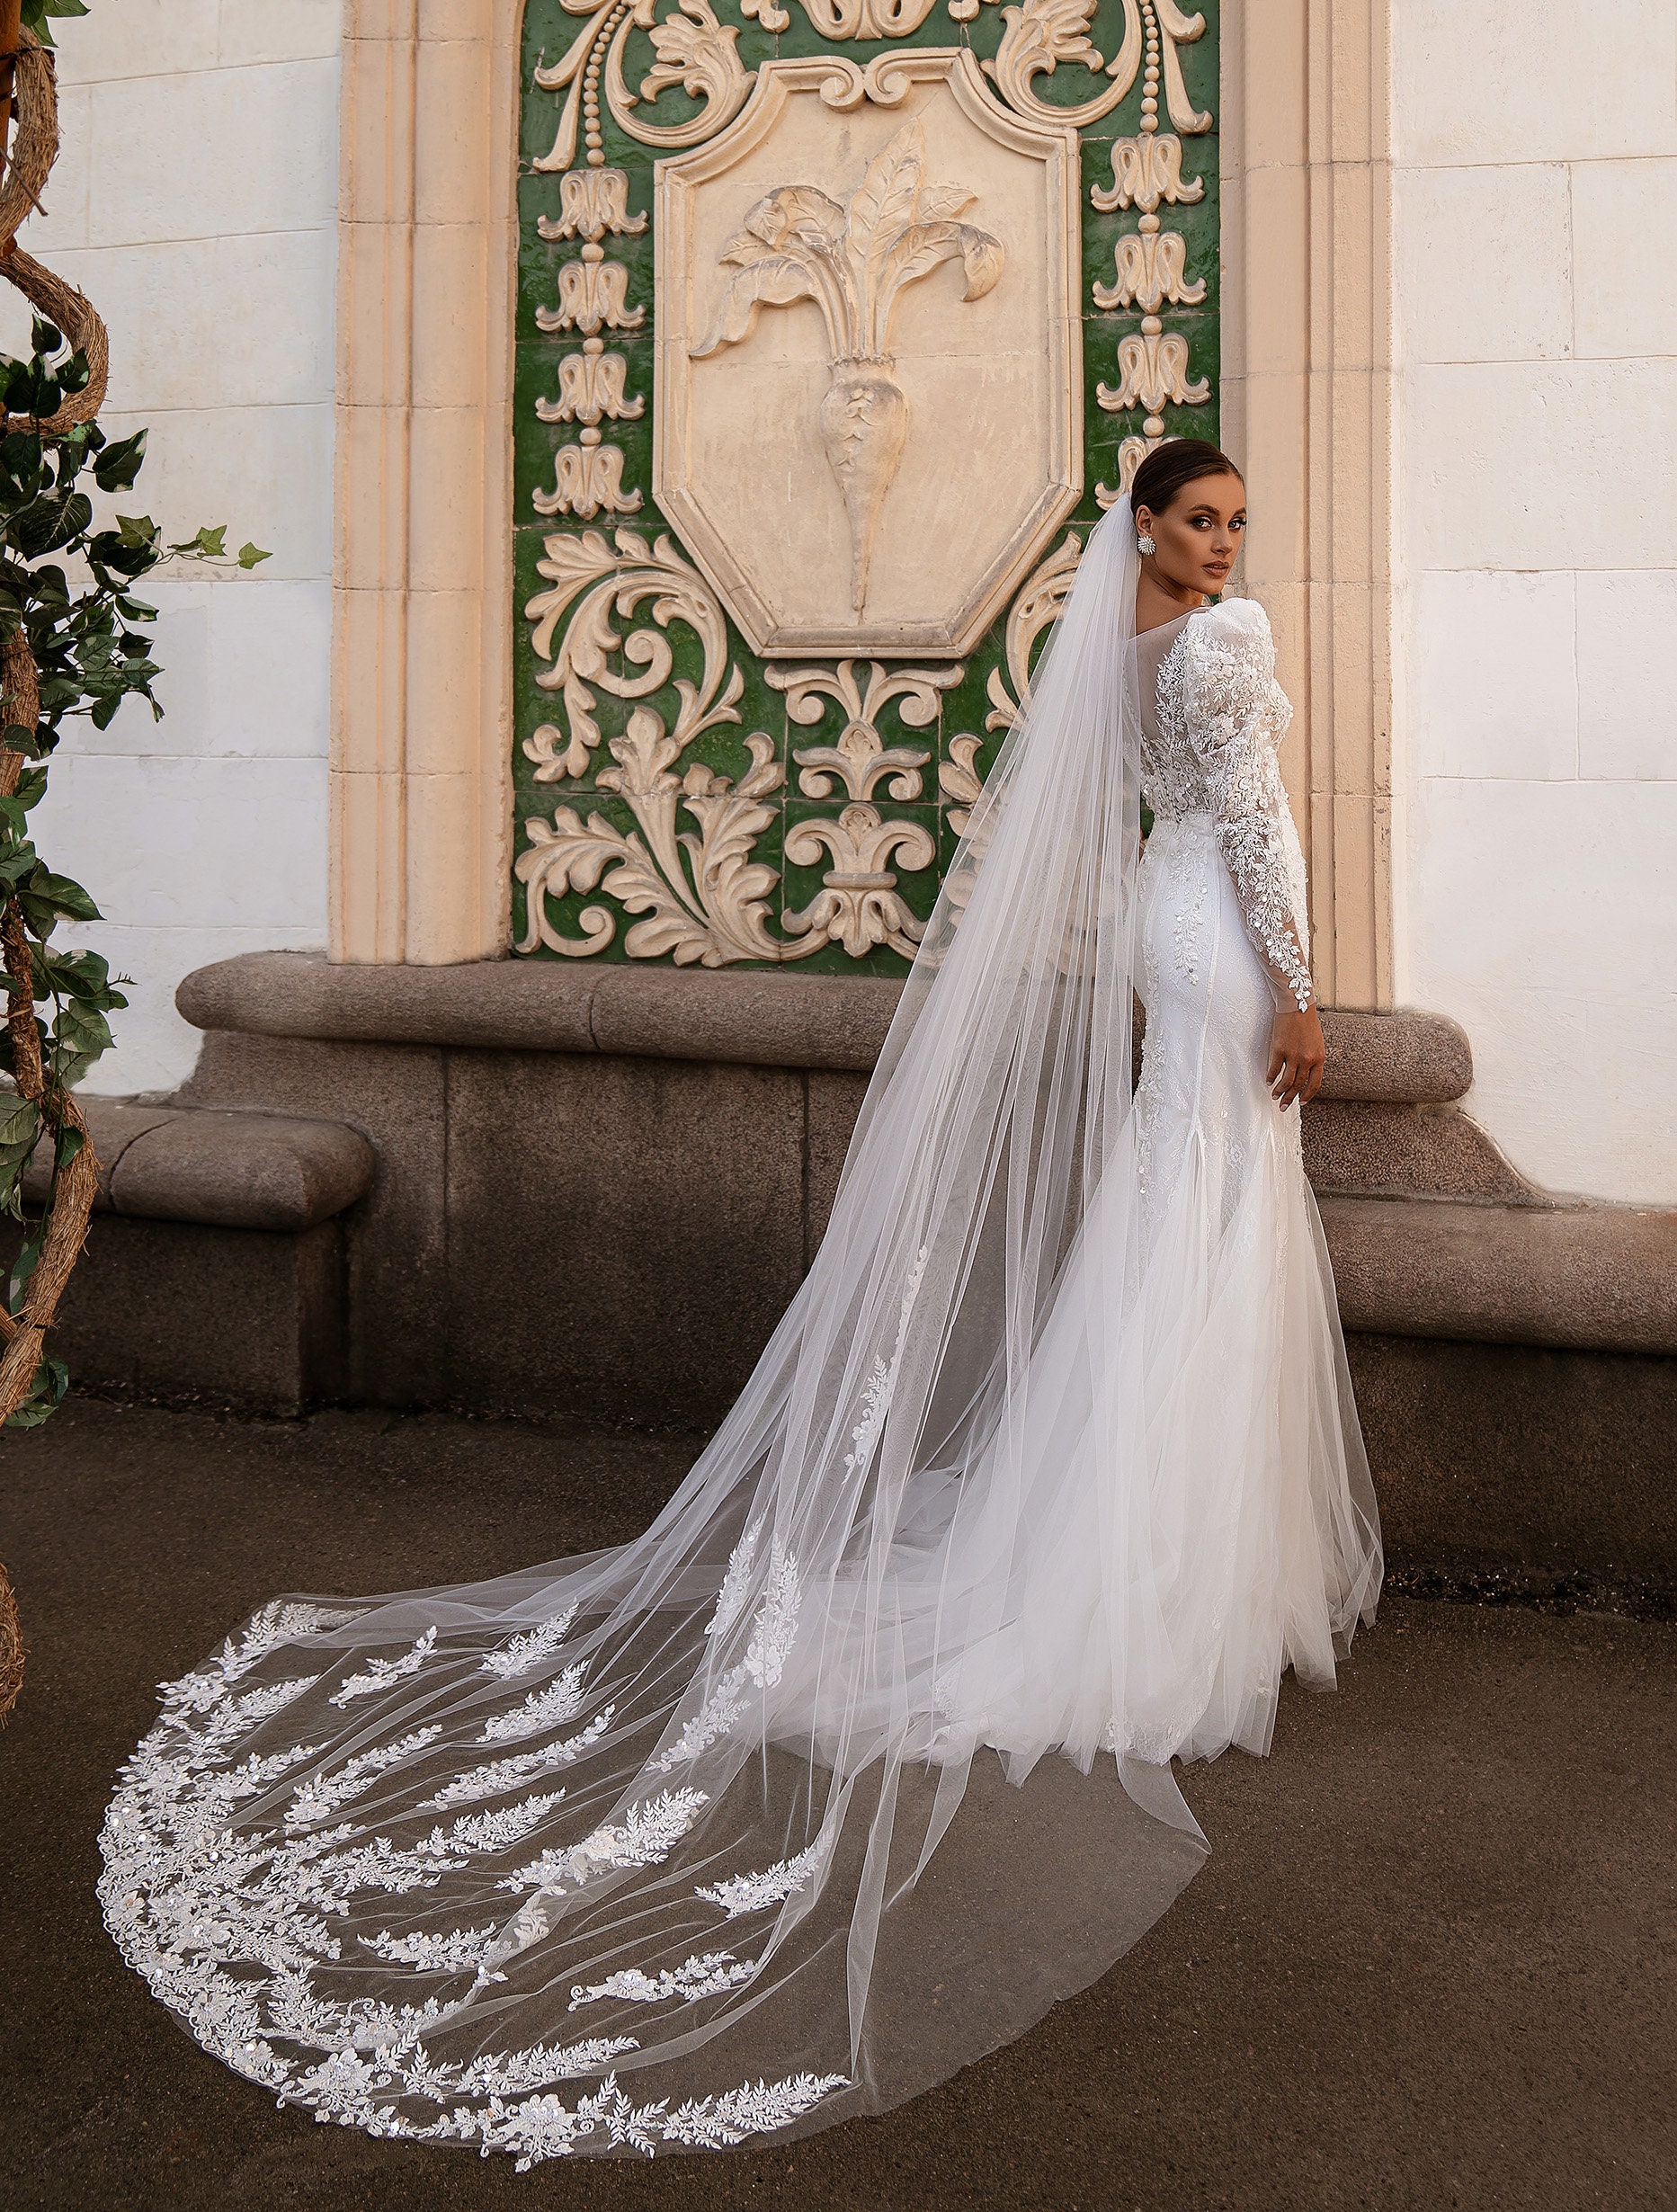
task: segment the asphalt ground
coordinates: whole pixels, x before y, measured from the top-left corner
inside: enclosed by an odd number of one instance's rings
[[[0,1439],[0,1542],[22,1605],[31,1671],[0,1753],[0,2203],[9,2208],[448,2212],[459,2208],[1053,2208],[1055,2212],[1337,2212],[1337,2208],[1648,2208],[1677,2206],[1677,1629],[1666,1623],[1389,1598],[1329,1697],[1288,1689],[1269,1760],[1231,1754],[1183,1778],[1214,1856],[1170,1913],[1112,1972],[1019,2040],[896,2113],[840,2127],[793,2146],[630,2162],[552,2163],[519,2177],[507,2159],[381,2143],[285,2111],[196,2048],[120,1961],[96,1912],[97,1833],[114,1770],[154,1714],[153,1685],[200,1660],[237,1619],[283,1589],[358,1592],[477,1577],[632,1535],[674,1486],[697,1440],[679,1434],[361,1413],[275,1423],[73,1399],[44,1430]]]

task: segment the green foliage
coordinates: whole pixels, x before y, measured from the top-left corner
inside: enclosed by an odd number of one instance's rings
[[[82,886],[53,870],[34,847],[28,817],[47,790],[48,764],[69,718],[84,715],[103,730],[130,696],[162,712],[150,687],[158,672],[147,631],[156,610],[133,594],[138,581],[172,557],[247,570],[269,556],[250,543],[228,557],[225,525],[202,528],[187,540],[168,543],[151,517],[118,515],[98,522],[94,495],[108,498],[130,491],[145,458],[146,432],[109,442],[94,422],[54,433],[41,424],[89,380],[86,361],[51,325],[36,318],[29,360],[0,356],[0,400],[12,424],[0,438],[0,650],[23,635],[39,676],[39,718],[31,727],[14,720],[0,731],[0,745],[38,764],[23,771],[13,796],[0,795],[0,898],[15,906],[29,949],[31,993],[47,1092],[45,1106],[0,1090],[0,1210],[22,1220],[22,1175],[44,1130],[55,1133],[53,1185],[82,1144],[78,1131],[61,1128],[55,1104],[112,1044],[108,1014],[128,1003],[102,954],[53,942],[59,923],[98,922],[100,910]],[[46,1359],[10,1425],[30,1426],[48,1417],[65,1392],[63,1363]],[[51,1214],[31,1227],[5,1293],[9,1311],[18,1312]],[[0,1074],[16,1078],[15,1043],[10,1026],[0,1030]],[[35,0],[39,14],[84,13],[79,0]],[[23,978],[6,974],[0,984],[18,994]]]
[[[85,0],[22,0],[22,27],[35,33],[44,46],[51,48],[54,43],[49,26],[49,19],[80,17],[90,13]]]

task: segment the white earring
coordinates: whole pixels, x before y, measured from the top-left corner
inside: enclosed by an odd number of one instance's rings
[[[1145,557],[1152,556],[1155,551],[1155,542],[1151,535],[1142,535],[1137,540],[1137,553]]]

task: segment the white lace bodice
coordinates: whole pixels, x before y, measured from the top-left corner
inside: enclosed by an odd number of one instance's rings
[[[1197,611],[1163,633],[1174,632],[1150,685],[1145,637],[1141,643],[1143,791],[1155,816],[1169,820],[1209,815],[1248,932],[1278,988],[1302,1011],[1315,1003],[1308,967],[1304,860],[1278,764],[1277,747],[1290,721],[1290,705],[1274,677],[1274,646],[1267,617],[1258,602],[1237,598]]]

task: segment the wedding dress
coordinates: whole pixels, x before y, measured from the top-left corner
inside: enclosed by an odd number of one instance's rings
[[[1287,712],[1262,611],[1227,602],[1136,639],[1136,531],[1125,500],[1094,531],[1026,703],[966,828],[863,1109],[824,1244],[741,1398],[665,1510],[637,1542],[474,1584],[352,1600],[276,1599],[165,1696],[106,1817],[102,1904],[122,1952],[202,2046],[281,2100],[372,2134],[549,2156],[718,2146],[889,2108],[1007,2039],[1103,1970],[1164,1911],[1206,1851],[1169,1762],[1268,1744],[1282,1671],[1331,1683],[1336,1643],[1373,1611],[1381,1571],[1377,1518],[1296,1110],[1280,1111],[1262,1081],[1276,993],[1309,1003],[1302,859],[1274,757]],[[1140,1084],[1132,1081],[1134,989],[1147,1010]]]

